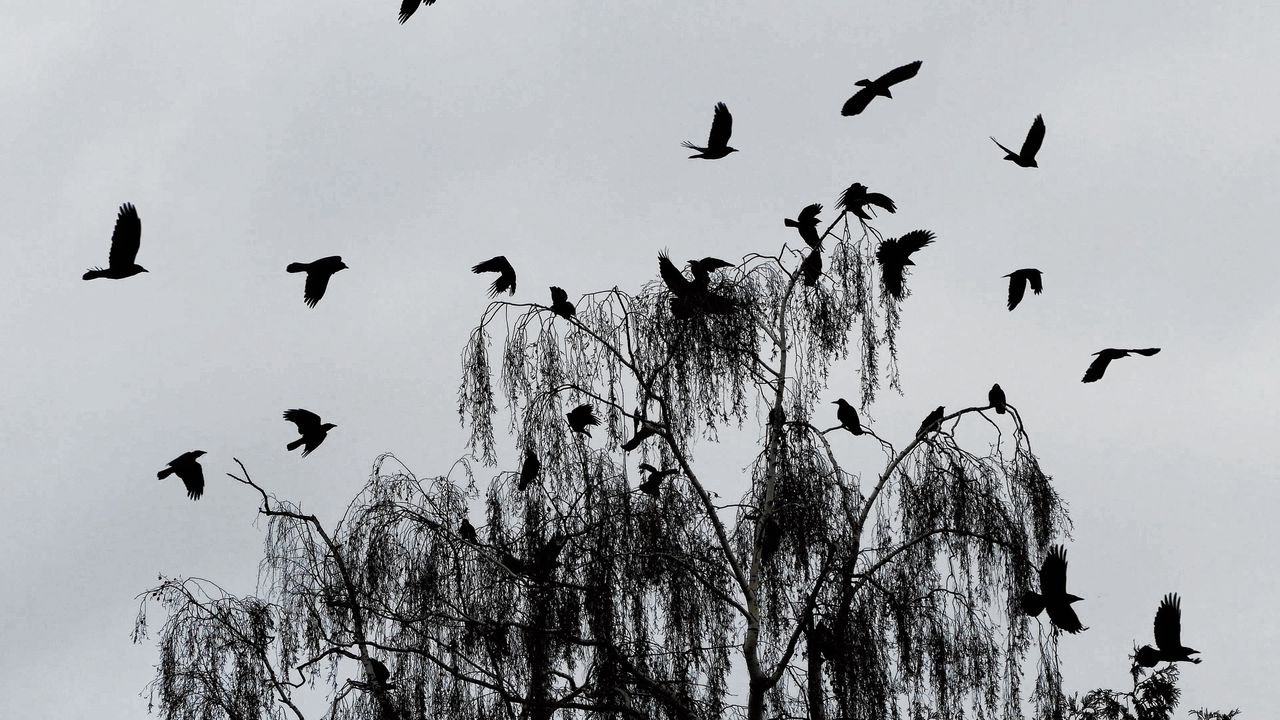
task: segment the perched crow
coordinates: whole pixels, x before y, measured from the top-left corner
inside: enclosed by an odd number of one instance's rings
[[[1082,379],[1084,383],[1094,382],[1102,378],[1109,364],[1112,360],[1125,357],[1132,353],[1146,356],[1150,356],[1159,352],[1161,348],[1127,349],[1106,348],[1095,353],[1096,359],[1091,363]]]
[[[399,16],[399,23],[404,24],[416,11],[420,5],[429,6],[434,4],[435,0],[402,0]]]
[[[1022,300],[1028,283],[1035,294],[1041,294],[1043,289],[1041,270],[1028,268],[1018,270],[1002,277],[1009,277],[1008,308],[1011,312]]]
[[[592,437],[588,426],[600,424],[599,420],[594,414],[591,404],[581,404],[565,415],[573,431]]]
[[[651,425],[646,424],[636,431],[632,438],[621,445],[620,448],[625,452],[630,452],[636,449],[647,439],[659,433],[659,430]]]
[[[1006,395],[998,383],[993,385],[989,392],[988,398],[990,405],[994,407],[995,411],[999,414],[1005,414],[1007,410]]]
[[[536,553],[526,568],[526,573],[535,578],[544,580],[550,577],[555,568],[561,566],[558,558],[568,539],[556,532]]]
[[[660,275],[667,287],[672,292],[671,307],[673,316],[682,318],[689,317],[701,311],[713,314],[725,314],[733,311],[734,305],[732,299],[709,291],[710,272],[721,267],[728,267],[730,263],[711,257],[689,262],[696,278],[689,281],[664,252],[658,253]]]
[[[767,561],[771,559],[780,548],[782,539],[783,530],[775,515],[771,513],[764,522],[761,532],[761,550],[762,558]]]
[[[889,239],[880,243],[876,257],[882,269],[881,278],[884,291],[894,298],[900,300],[904,298],[905,294],[903,283],[905,268],[916,264],[909,258],[913,253],[932,243],[935,237],[933,233],[927,230],[916,230],[907,233],[896,239]]]
[[[283,412],[283,418],[295,424],[301,437],[287,444],[286,451],[291,451],[301,446],[304,447],[301,457],[306,457],[324,441],[329,430],[337,426],[332,423],[322,423],[319,415],[304,409],[291,409]]]
[[[638,490],[656,499],[659,497],[659,487],[664,478],[677,474],[681,471],[677,468],[664,469],[660,470],[647,463],[639,463],[639,469],[648,473],[647,479],[638,486]]]
[[[183,454],[168,463],[167,467],[157,473],[158,479],[162,480],[173,474],[177,474],[184,484],[190,499],[197,500],[202,496],[205,483],[202,468],[197,459],[206,453],[201,450],[194,450]]]
[[[128,202],[120,207],[113,232],[107,268],[94,267],[83,274],[83,280],[90,280],[98,278],[122,279],[148,271],[135,262],[140,246],[141,223],[135,207]]]
[[[462,520],[459,532],[460,535],[463,540],[469,543],[478,544],[476,530],[473,525],[469,522],[469,518],[465,517]]]
[[[861,88],[843,104],[841,116],[855,116],[862,112],[877,95],[892,98],[890,87],[915,76],[922,65],[922,61],[916,61],[891,70],[875,80],[864,79],[854,83]]]
[[[576,309],[573,304],[569,301],[567,293],[561,288],[552,285],[550,289],[552,300],[550,308],[552,312],[566,319],[573,317],[576,313]]]
[[[872,217],[866,213],[865,207],[869,205],[879,207],[890,213],[896,213],[896,205],[891,199],[880,193],[870,193],[865,185],[855,182],[842,194],[838,201],[844,212],[853,214],[863,220],[868,220]]]
[[[1153,667],[1159,662],[1181,662],[1201,663],[1201,658],[1191,658],[1192,654],[1200,654],[1197,650],[1183,646],[1180,639],[1181,621],[1180,600],[1177,594],[1170,593],[1166,595],[1156,613],[1154,621],[1154,632],[1156,647],[1145,645],[1135,653],[1135,659],[1138,665],[1145,667]]]
[[[494,297],[503,292],[509,292],[510,295],[514,295],[516,288],[516,275],[514,269],[505,257],[500,255],[475,265],[472,268],[472,272],[478,274],[488,272],[497,272],[501,274],[490,286],[489,296]]]
[[[1022,609],[1029,616],[1037,616],[1044,609],[1054,627],[1069,633],[1074,634],[1085,630],[1071,606],[1072,603],[1082,600],[1082,598],[1066,592],[1066,581],[1067,563],[1065,549],[1060,545],[1051,546],[1040,570],[1040,594],[1029,590],[1021,598]]]
[[[385,685],[390,678],[391,674],[387,667],[380,661],[376,658],[370,657],[368,663],[369,668],[368,673],[376,684],[381,685]]]
[[[704,290],[709,287],[710,281],[710,273],[722,268],[733,267],[731,263],[715,257],[706,257],[700,260],[694,259],[689,261],[690,270],[693,276],[693,284],[699,289]]]
[[[714,116],[706,147],[697,147],[689,141],[682,142],[682,146],[699,152],[688,157],[691,159],[696,158],[713,160],[723,158],[737,149],[727,146],[732,132],[732,117],[726,105],[722,101],[715,106]]]
[[[939,406],[924,419],[916,434],[916,438],[921,438],[930,433],[940,428],[940,422],[945,414],[944,406]]]
[[[822,239],[819,235],[817,229],[819,222],[818,215],[822,210],[822,205],[815,203],[807,206],[799,213],[796,219],[784,219],[784,226],[796,228],[804,242],[810,247],[816,250],[821,250]]]
[[[803,284],[807,287],[814,287],[817,283],[822,274],[823,264],[820,251],[816,249],[809,252],[802,262],[800,268],[802,275]]]
[[[290,263],[285,270],[290,273],[306,272],[307,276],[304,288],[304,301],[309,307],[314,307],[324,295],[331,276],[338,271],[349,268],[343,262],[340,256],[330,256],[308,263]]]
[[[1006,154],[1005,159],[1013,162],[1020,167],[1038,167],[1035,157],[1041,146],[1045,135],[1045,125],[1041,115],[1037,115],[1029,130],[1019,153],[1015,153],[1000,143],[994,137],[990,137]]]
[[[844,399],[840,398],[832,403],[838,405],[837,414],[837,418],[843,428],[847,430],[855,436],[862,435],[863,431],[856,409]]]
[[[536,477],[540,471],[541,465],[539,458],[532,448],[526,448],[526,453],[523,462],[518,483],[518,489],[522,491],[526,490],[528,486]]]

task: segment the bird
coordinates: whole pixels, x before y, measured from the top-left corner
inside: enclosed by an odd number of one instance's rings
[[[1040,571],[1040,593],[1029,591],[1023,594],[1020,601],[1024,613],[1033,617],[1039,615],[1042,610],[1046,612],[1053,626],[1068,633],[1075,634],[1085,630],[1071,605],[1083,599],[1066,591],[1067,563],[1065,549],[1059,545],[1050,546],[1049,552],[1042,564]]]
[[[800,270],[802,274],[803,284],[807,287],[814,287],[822,274],[823,264],[820,251],[816,249],[809,252],[801,263]]]
[[[903,283],[905,268],[916,264],[909,258],[913,253],[931,244],[935,238],[934,234],[927,230],[916,230],[904,234],[900,238],[884,240],[879,246],[876,256],[882,269],[881,280],[884,291],[890,296],[900,301],[906,294]]]
[[[294,273],[305,272],[307,276],[304,288],[304,300],[307,305],[314,308],[324,295],[331,276],[337,272],[349,268],[339,256],[328,256],[309,263],[293,262],[286,267],[287,272]]]
[[[658,253],[660,275],[668,289],[672,292],[671,307],[673,316],[684,318],[689,317],[700,311],[715,314],[723,314],[732,312],[735,306],[731,299],[713,292],[709,290],[710,272],[731,265],[725,261],[710,257],[689,262],[694,275],[694,280],[688,280],[663,251]]]
[[[495,297],[503,292],[509,292],[510,295],[514,295],[516,288],[516,275],[514,269],[505,256],[500,255],[475,265],[472,268],[472,272],[478,274],[488,272],[495,272],[500,273],[498,278],[490,286],[489,297]]]
[[[816,250],[821,250],[822,239],[819,235],[817,229],[819,222],[818,215],[822,210],[822,204],[815,203],[807,206],[801,210],[796,219],[784,219],[784,226],[796,228],[804,242],[810,247]]]
[[[522,574],[525,570],[525,563],[508,551],[504,550],[501,552],[499,561],[502,566],[512,574]]]
[[[120,208],[112,236],[107,268],[94,267],[84,273],[81,279],[90,280],[98,278],[123,279],[148,271],[136,263],[136,257],[140,247],[141,224],[135,206],[130,203],[124,203]]]
[[[321,418],[313,412],[303,409],[291,409],[283,412],[283,418],[295,424],[301,437],[285,445],[288,452],[302,446],[303,448],[302,457],[306,457],[322,443],[326,437],[329,430],[337,426],[332,423],[321,423]]]
[[[1159,662],[1188,662],[1199,664],[1202,659],[1190,657],[1200,652],[1182,645],[1180,637],[1181,624],[1180,600],[1178,594],[1170,593],[1165,596],[1156,613],[1153,625],[1156,647],[1145,645],[1137,650],[1134,656],[1137,664],[1144,667],[1153,667]]]
[[[578,406],[568,413],[566,415],[570,426],[573,431],[591,437],[589,426],[600,424],[599,419],[596,417],[590,404],[583,404]]]
[[[632,438],[625,442],[619,447],[625,452],[631,452],[638,448],[645,440],[659,433],[658,429],[651,425],[645,424],[636,431]]]
[[[1041,115],[1037,115],[1028,132],[1020,151],[1016,153],[1003,145],[993,137],[990,138],[1006,153],[1005,159],[1013,162],[1018,166],[1031,168],[1038,167],[1035,157],[1041,146],[1045,135],[1045,125]]]
[[[1095,353],[1096,359],[1092,361],[1082,379],[1084,383],[1094,382],[1102,378],[1109,364],[1113,360],[1125,357],[1133,353],[1145,356],[1151,356],[1159,352],[1161,348],[1127,349],[1106,348]]]
[[[999,414],[1005,414],[1007,411],[1007,406],[1005,393],[997,382],[991,388],[988,395],[989,403],[995,410]]]
[[[720,159],[737,150],[728,144],[732,131],[732,116],[725,103],[721,102],[715,106],[714,115],[706,147],[699,147],[688,141],[682,142],[682,147],[697,151],[697,153],[688,157],[691,159],[698,158],[711,160]]]
[[[856,436],[864,434],[855,408],[844,399],[839,398],[831,404],[838,404],[837,414],[837,418],[843,428],[847,430],[852,434]]]
[[[568,319],[576,315],[576,309],[573,304],[569,301],[566,291],[559,287],[551,286],[550,289],[552,300],[550,307],[552,312],[566,319]]]
[[[822,659],[829,660],[836,656],[838,650],[835,635],[823,619],[817,623],[810,636],[813,648],[819,655]]]
[[[732,267],[732,264],[724,260],[713,257],[706,257],[700,260],[692,259],[689,262],[690,270],[693,276],[693,284],[699,289],[704,290],[709,287],[710,281],[710,273],[722,268]]]
[[[1041,271],[1033,268],[1025,268],[1003,276],[1009,278],[1008,308],[1011,312],[1022,300],[1028,283],[1035,294],[1041,294],[1043,288]]]
[[[896,204],[888,197],[880,193],[868,192],[868,188],[863,184],[855,182],[844,191],[838,201],[844,212],[853,214],[863,220],[871,219],[864,209],[868,205],[879,207],[890,213],[896,213]]]
[[[681,471],[677,468],[664,469],[660,470],[647,463],[640,463],[638,467],[640,470],[648,473],[647,479],[638,486],[638,490],[656,499],[659,497],[659,487],[664,478],[677,474]]]
[[[532,448],[526,448],[525,458],[524,458],[518,482],[518,489],[522,491],[526,490],[528,486],[536,477],[540,471],[541,465],[539,458]]]
[[[202,468],[197,459],[206,453],[201,450],[193,450],[183,454],[168,463],[168,466],[157,473],[158,479],[162,480],[175,473],[182,480],[190,499],[197,500],[202,496],[205,482]]]
[[[434,4],[435,0],[402,0],[399,15],[399,23],[404,24],[416,11],[420,5],[427,6]]]
[[[469,522],[469,518],[464,517],[461,523],[459,533],[460,537],[466,542],[474,544],[478,544],[476,530],[473,525]]]
[[[844,103],[841,112],[842,116],[855,116],[862,112],[877,95],[892,98],[890,87],[913,77],[917,74],[923,61],[916,61],[896,68],[882,75],[874,81],[867,79],[859,80],[855,84],[861,88]]]
[[[944,406],[939,406],[924,419],[916,434],[916,438],[922,438],[929,433],[940,428],[940,423],[945,413]]]

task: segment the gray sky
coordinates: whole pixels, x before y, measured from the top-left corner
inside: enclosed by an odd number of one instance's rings
[[[1067,688],[1125,687],[1132,642],[1150,643],[1152,613],[1166,591],[1183,594],[1184,638],[1205,660],[1184,670],[1184,708],[1240,706],[1257,718],[1274,706],[1268,655],[1276,645],[1274,549],[1280,489],[1274,467],[1280,304],[1272,292],[1276,182],[1280,5],[1264,2],[979,2],[629,3],[442,0],[399,27],[394,0],[188,3],[71,2],[6,4],[0,29],[0,202],[7,208],[0,273],[0,371],[7,380],[0,423],[0,614],[4,716],[139,718],[157,650],[128,643],[138,594],[163,573],[211,577],[237,593],[251,591],[262,541],[253,495],[224,477],[238,456],[261,483],[332,521],[365,479],[377,454],[392,450],[420,476],[445,472],[465,448],[455,412],[459,351],[488,299],[470,264],[505,253],[519,271],[518,300],[544,300],[551,283],[577,293],[616,285],[630,291],[656,275],[655,255],[737,257],[797,240],[780,222],[811,201],[828,205],[854,179],[895,198],[900,211],[876,223],[888,235],[929,227],[939,239],[918,258],[900,337],[904,396],[885,393],[870,414],[884,436],[903,439],[931,407],[979,404],[995,380],[1021,410],[1044,466],[1072,507],[1071,579],[1088,632],[1062,641]],[[145,275],[122,281],[80,281],[84,269],[104,263],[118,205],[139,207]],[[921,73],[854,119],[838,115],[856,80],[920,58]],[[688,161],[680,140],[703,141],[717,100],[733,110],[735,155],[719,162]],[[339,426],[306,461],[282,447],[295,436],[281,411],[306,406]],[[302,281],[283,266],[332,254],[348,262],[314,311],[302,305]],[[206,449],[206,497],[192,504],[175,478],[159,484],[154,475],[168,460],[192,448]],[[1049,128],[1037,171],[1005,163],[988,134],[1016,147],[1038,112]],[[1106,346],[1163,346],[1161,355],[1117,362],[1096,386],[1078,382],[1094,351]],[[1025,266],[1045,270],[1045,293],[1007,313],[1003,274]],[[831,397],[856,395],[853,371],[834,377]]]

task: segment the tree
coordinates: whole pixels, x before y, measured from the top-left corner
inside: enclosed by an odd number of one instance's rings
[[[1131,691],[1119,691],[1107,689],[1095,689],[1082,695],[1075,695],[1067,700],[1068,720],[1170,720],[1180,700],[1181,690],[1177,686],[1180,671],[1172,662],[1163,667],[1144,676],[1144,670],[1136,664],[1132,667],[1133,687]],[[1238,709],[1225,711],[1191,710],[1189,714],[1200,720],[1232,720],[1241,714]]]
[[[936,430],[893,444],[869,428],[855,439],[834,420],[827,381],[837,362],[857,358],[864,417],[884,379],[897,388],[895,337],[906,292],[875,291],[879,232],[843,212],[824,232],[826,271],[812,288],[800,284],[800,252],[785,246],[775,255],[752,254],[708,280],[707,296],[728,299],[713,310],[676,299],[657,277],[633,295],[616,289],[585,294],[570,317],[539,304],[492,301],[463,350],[459,407],[473,454],[455,466],[462,477],[419,478],[386,455],[333,530],[254,481],[242,464],[233,478],[255,492],[269,524],[258,595],[239,598],[204,580],[170,578],[143,595],[135,638],[145,637],[148,609],[158,603],[168,614],[158,637],[162,655],[151,693],[164,717],[303,718],[294,694],[307,683],[326,683],[331,718],[672,718],[926,718],[981,712],[982,717],[1022,718],[1023,665],[1034,646],[1040,661],[1033,701],[1036,717],[1060,717],[1064,709],[1054,632],[1020,614],[1019,603],[1052,540],[1068,528],[1065,507],[1039,465],[1015,405],[1003,416],[980,404],[945,415]],[[457,533],[469,497],[478,496],[474,463],[499,463],[497,417],[504,412],[514,458],[533,450],[542,463],[536,479],[520,490],[520,471],[500,471],[483,490],[487,520],[473,545]],[[694,455],[699,442],[732,431],[758,445],[737,497],[726,502],[711,488],[728,485],[726,468],[704,467]],[[678,470],[653,499],[627,482],[637,461]],[[878,442],[884,463],[864,476],[839,460],[853,442]],[[588,402],[603,423],[593,439],[571,432],[565,413]],[[967,435],[987,433],[985,452],[973,452],[956,440],[961,425]],[[618,445],[643,430],[652,431],[630,455]],[[494,327],[505,332],[496,365],[490,354]],[[356,664],[366,680],[342,680]]]

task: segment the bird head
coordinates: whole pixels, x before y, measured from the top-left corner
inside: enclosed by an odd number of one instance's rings
[[[198,458],[206,454],[206,451],[201,450],[197,450],[192,452],[192,458]]]
[[[324,423],[321,427],[322,430],[326,432],[337,426],[333,423]]]
[[[346,269],[350,267],[344,263],[342,260],[339,260],[336,267],[335,272],[339,270]]]

